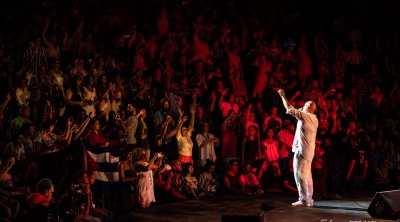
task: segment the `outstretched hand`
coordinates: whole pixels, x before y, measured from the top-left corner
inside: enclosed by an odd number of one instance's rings
[[[185,122],[190,118],[188,116],[184,116],[181,121],[184,122]]]
[[[196,111],[196,106],[193,104],[191,104],[190,107],[190,113],[194,115]]]
[[[145,109],[141,109],[139,112],[139,116],[143,115],[147,112],[146,111]]]
[[[91,119],[95,117],[96,115],[96,110],[92,111],[89,115],[89,116]]]
[[[8,101],[12,99],[12,95],[13,96],[11,91],[10,90],[7,94],[6,100]]]
[[[179,118],[182,118],[184,113],[180,106],[178,106],[178,110]]]
[[[174,119],[172,117],[168,115],[166,121],[168,123],[172,121]]]
[[[280,89],[277,91],[281,97],[285,97],[285,93],[283,89]]]

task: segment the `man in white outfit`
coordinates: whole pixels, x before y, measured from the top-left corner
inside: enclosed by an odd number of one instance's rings
[[[216,156],[214,147],[216,146],[218,147],[219,146],[219,142],[218,138],[213,135],[214,134],[209,133],[209,124],[207,123],[203,123],[203,131],[200,133],[196,135],[196,140],[199,148],[199,152],[200,166],[203,167],[206,163],[207,159],[209,159],[215,162],[216,160]]]
[[[318,120],[315,114],[317,107],[316,103],[312,101],[307,101],[302,108],[296,109],[290,104],[286,97],[283,89],[279,89],[278,92],[286,109],[286,113],[293,116],[298,120],[292,148],[294,155],[293,165],[294,169],[294,175],[299,195],[299,200],[293,203],[292,206],[313,207],[313,183],[311,171],[311,166],[314,155],[315,149],[316,136],[318,125]]]

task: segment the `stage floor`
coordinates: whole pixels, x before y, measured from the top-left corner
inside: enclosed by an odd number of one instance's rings
[[[341,221],[352,222],[382,222],[387,220],[374,219],[368,214],[367,209],[373,197],[374,193],[368,194],[348,195],[345,197],[339,197],[323,200],[315,201],[313,208],[292,207],[290,204],[296,200],[296,193],[266,193],[268,194],[248,196],[247,195],[233,196],[225,196],[217,197],[201,200],[193,200],[157,205],[147,209],[138,209],[115,220],[121,222],[125,221],[162,222],[174,221],[181,222],[221,222],[223,216],[225,220],[231,216],[236,216],[242,218],[242,221],[250,221],[243,216],[262,216],[264,220],[259,221],[288,222],[316,221],[321,222],[337,222]],[[277,207],[268,211],[261,210],[262,203]],[[234,221],[232,219],[223,221]]]

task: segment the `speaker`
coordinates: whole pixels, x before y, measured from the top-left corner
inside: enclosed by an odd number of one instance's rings
[[[400,219],[400,190],[394,190],[390,191],[378,192],[374,195],[374,197],[368,208],[368,212],[373,218],[380,219],[384,219],[393,220]]]

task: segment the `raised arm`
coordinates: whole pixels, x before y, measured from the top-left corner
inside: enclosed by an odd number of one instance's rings
[[[181,134],[181,130],[183,123],[187,121],[189,118],[188,116],[184,116],[181,121],[179,121],[176,128],[175,127],[176,132],[176,136],[179,137],[183,136]]]
[[[222,111],[222,107],[223,101],[225,97],[228,93],[228,89],[226,87],[222,92],[222,94],[220,98],[219,99],[219,107]]]
[[[6,175],[7,177],[8,172],[15,164],[15,159],[14,161],[13,157],[9,159],[8,159],[6,163],[4,164],[5,166],[4,168],[0,169],[0,179],[3,180]]]
[[[66,125],[66,129],[61,138],[62,141],[68,141],[68,139],[70,136],[71,131],[72,121],[68,120]]]
[[[222,131],[226,131],[227,129],[227,127],[231,120],[236,115],[235,112],[232,111],[230,115],[226,118],[222,125]]]
[[[156,152],[158,153],[155,153],[151,160],[150,159],[149,163],[147,167],[147,170],[151,170],[156,169],[159,167],[157,162],[159,162],[158,160],[163,157],[162,153]]]
[[[229,41],[229,37],[227,41],[226,38],[230,32],[230,31],[229,27],[228,29],[226,29],[220,39],[223,45],[226,52],[229,53],[230,53],[228,47]]]
[[[161,138],[165,138],[164,137],[168,139],[172,137],[175,133],[176,135],[176,131],[172,130],[167,134],[168,127],[171,121],[172,121],[172,117],[170,116],[168,116],[166,122],[162,125],[161,132],[162,130],[161,137]],[[173,131],[175,132],[172,132]]]
[[[349,168],[347,173],[347,177],[345,177],[349,180],[351,176],[351,174],[355,166],[355,160],[353,160],[355,159],[351,160]]]
[[[211,103],[209,111],[212,112],[213,112],[215,108],[216,98],[215,91],[213,91],[211,95]]]
[[[192,133],[194,129],[194,125],[195,119],[196,108],[195,104],[193,104],[190,106],[190,110],[191,116],[190,123],[188,131],[190,133]]]
[[[137,32],[135,29],[131,35],[130,35],[128,44],[128,48],[131,48],[134,44],[137,38]]]
[[[48,39],[47,39],[46,35],[50,22],[51,21],[47,20],[45,22],[44,30],[43,28],[42,35],[42,39],[46,45],[49,45]]]
[[[283,104],[286,109],[287,111],[291,105],[287,99],[285,93],[283,89],[279,89],[278,92],[282,100],[282,102]]]
[[[155,161],[154,161],[152,169],[155,170],[156,170],[163,164],[163,160],[164,156],[160,151],[159,156]]]
[[[165,137],[166,138],[168,139],[174,136],[179,130],[180,132],[180,129],[182,125],[179,124],[183,124],[182,119],[183,121],[183,112],[179,106],[178,108],[179,118],[175,128],[166,134]],[[167,121],[169,122],[172,121],[172,117],[168,116],[170,117],[167,117]],[[166,133],[166,128],[165,131]]]
[[[88,117],[81,125],[77,130],[75,135],[74,140],[78,139],[84,131],[86,128],[91,119],[93,119],[94,118],[96,114],[96,110],[94,110],[94,111],[90,113]]]
[[[1,121],[4,111],[8,104],[11,100],[12,96],[12,94],[13,93],[9,92],[8,91],[7,96],[5,100],[0,106],[0,121]]]
[[[76,124],[73,124],[66,138],[66,143],[67,145],[71,143],[73,137],[73,133],[76,132],[77,128],[78,128]]]
[[[289,99],[289,103],[294,103],[295,99],[301,95],[301,91],[297,90],[299,91],[296,91],[294,95]]]

